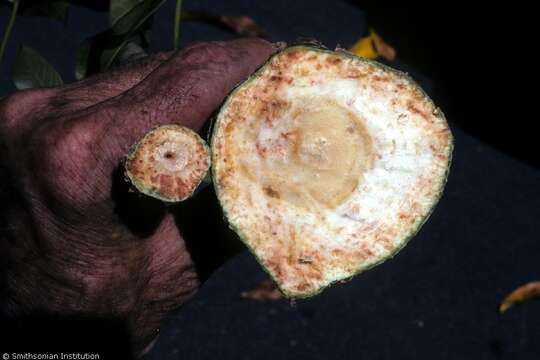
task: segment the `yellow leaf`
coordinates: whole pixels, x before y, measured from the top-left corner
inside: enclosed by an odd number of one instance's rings
[[[396,57],[396,53],[395,49],[384,41],[374,30],[370,30],[370,35],[360,38],[349,50],[356,55],[369,59],[375,59],[381,57],[389,61],[393,61]]]
[[[362,57],[370,59],[374,59],[378,57],[378,55],[374,47],[371,35],[359,39],[351,48],[350,51],[356,55]]]
[[[499,307],[499,311],[502,313],[504,312],[514,305],[523,302],[530,300],[534,298],[540,298],[540,280],[535,282],[531,282],[519,287],[505,297]]]

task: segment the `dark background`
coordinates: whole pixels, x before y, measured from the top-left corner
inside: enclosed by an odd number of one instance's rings
[[[348,47],[372,27],[397,49],[399,59],[390,65],[409,72],[429,93],[446,114],[455,137],[454,160],[445,194],[433,215],[416,238],[395,258],[343,285],[335,286],[313,299],[291,304],[285,300],[265,303],[240,298],[240,294],[266,277],[251,255],[245,252],[222,267],[203,287],[194,300],[170,317],[148,359],[267,359],[540,359],[540,304],[536,302],[513,308],[503,315],[498,314],[497,307],[503,296],[517,286],[540,277],[540,241],[537,231],[540,197],[539,152],[536,148],[536,48],[532,30],[536,21],[532,10],[505,6],[476,9],[466,6],[438,4],[421,8],[384,8],[372,1],[312,1],[184,0],[184,9],[206,10],[225,15],[250,15],[269,33],[272,40],[293,41],[299,37],[317,38],[331,48],[338,44]],[[106,13],[72,6],[66,26],[56,21],[37,17],[18,17],[0,73],[0,97],[15,90],[9,78],[17,44],[24,43],[35,48],[56,67],[66,81],[73,81],[74,51],[82,40],[108,26]],[[157,12],[153,28],[152,51],[171,49],[174,1],[170,1]],[[204,24],[186,23],[182,26],[182,44],[202,40],[231,39],[232,35]],[[193,214],[193,222],[203,224],[208,221],[203,211]],[[8,8],[0,8],[1,32],[8,17]],[[202,196],[210,200],[213,196],[208,188]]]

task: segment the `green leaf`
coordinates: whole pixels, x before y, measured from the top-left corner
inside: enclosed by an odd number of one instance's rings
[[[20,14],[24,16],[37,16],[48,17],[61,22],[66,22],[69,5],[68,0],[49,0],[47,1],[22,1]]]
[[[60,76],[54,68],[35,50],[25,45],[21,45],[18,50],[13,69],[13,80],[17,89],[37,88],[52,87],[62,85],[63,82]]]
[[[99,71],[103,71],[107,69],[111,66],[118,55],[133,36],[145,29],[148,30],[148,23],[158,8],[164,4],[167,0],[145,0],[138,3],[126,13],[115,21],[111,28],[95,35],[84,42],[80,45],[76,62],[76,74],[88,75]],[[86,48],[90,45],[90,49]]]
[[[88,61],[91,49],[91,44],[90,40],[84,40],[81,44],[77,49],[75,55],[75,79],[80,80],[86,77],[88,69]]]
[[[139,3],[123,16],[117,20],[110,30],[112,34],[112,38],[117,38],[119,42],[118,46],[106,49],[103,53],[100,59],[101,69],[104,70],[108,69],[118,54],[129,40],[145,23],[157,10],[162,5],[167,1],[165,0],[146,0]]]
[[[147,55],[146,51],[142,47],[136,43],[129,41],[119,54],[114,63],[116,65],[123,65],[123,64],[138,60],[138,59],[146,57]]]
[[[152,33],[153,17],[150,17],[140,28],[138,31],[140,37],[141,45],[144,49],[148,48],[150,46],[151,38]]]
[[[146,20],[151,17],[158,8],[166,2],[166,0],[145,0],[140,2],[121,17],[116,20],[110,30],[114,36],[125,36],[134,33],[137,29],[143,25]]]
[[[69,7],[69,3],[66,1],[53,1],[51,2],[50,2],[48,7],[46,11],[47,16],[53,19],[57,20],[61,22],[66,22]]]
[[[152,33],[151,29],[148,29],[140,33],[141,39],[141,46],[146,49],[149,48],[151,41],[151,37]]]
[[[117,20],[122,17],[130,10],[136,5],[142,1],[138,0],[110,0],[109,19],[111,25],[114,25]]]

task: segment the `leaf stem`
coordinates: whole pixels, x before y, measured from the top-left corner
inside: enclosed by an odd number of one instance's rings
[[[18,9],[20,0],[14,0],[13,2],[13,6],[10,18],[6,27],[6,29],[0,45],[0,64],[1,64],[4,52],[9,38],[11,33],[12,28],[14,24]]]
[[[180,37],[180,32],[181,12],[182,0],[177,0],[176,3],[175,15],[174,32],[174,48],[176,51],[179,47]]]

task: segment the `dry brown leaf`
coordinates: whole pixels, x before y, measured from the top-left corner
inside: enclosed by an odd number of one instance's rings
[[[255,37],[262,37],[267,36],[265,32],[250,16],[222,16],[203,11],[193,11],[187,10],[182,13],[182,21],[189,21],[200,22],[219,27],[223,29],[242,36]]]
[[[266,279],[261,282],[254,288],[250,290],[242,292],[240,296],[245,299],[257,300],[259,301],[274,300],[278,300],[283,298],[282,294],[274,281],[270,279]]]
[[[220,18],[223,24],[228,27],[239,35],[248,36],[254,37],[263,35],[264,33],[263,29],[249,16],[221,16]]]
[[[536,298],[540,298],[540,281],[536,281],[534,282],[530,282],[524,285],[519,287],[506,296],[502,302],[499,307],[499,311],[502,313],[504,312],[514,305],[520,303]]]
[[[396,50],[382,39],[372,28],[369,35],[361,38],[351,47],[350,51],[355,54],[362,57],[370,59],[375,59],[381,57],[388,61],[393,61],[396,56]]]

